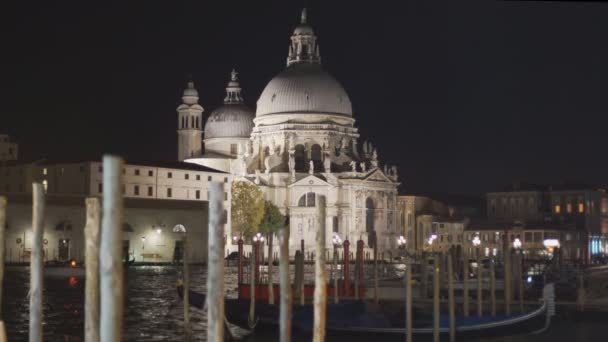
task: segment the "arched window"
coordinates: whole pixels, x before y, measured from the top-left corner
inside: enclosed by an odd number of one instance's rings
[[[296,171],[301,171],[305,170],[306,164],[305,166],[306,160],[306,158],[305,149],[303,145],[300,144],[295,146],[295,156],[294,154],[295,160],[295,167]]]
[[[315,205],[316,196],[314,192],[310,192],[301,196],[298,202],[298,206],[301,207],[314,207]]]
[[[196,117],[196,127],[198,130],[199,126],[199,119],[200,118]]]
[[[370,248],[374,248],[376,245],[376,235],[374,223],[374,203],[372,198],[368,197],[366,200],[366,231],[368,235],[368,244]]]
[[[172,230],[175,233],[186,233],[186,229],[184,225],[180,224],[178,224],[174,226]]]

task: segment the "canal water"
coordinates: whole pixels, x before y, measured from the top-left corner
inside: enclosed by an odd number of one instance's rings
[[[124,334],[124,341],[183,341],[183,330],[182,321],[183,307],[174,287],[179,274],[179,268],[170,266],[138,266],[128,268],[126,275],[126,292]],[[83,341],[83,327],[84,278],[80,277],[56,276],[46,275],[44,281],[44,341]],[[28,305],[29,269],[25,267],[8,267],[5,276],[2,307],[2,316],[6,323],[9,341],[27,341],[28,321]],[[574,323],[564,317],[558,316],[548,331],[539,335],[524,335],[475,340],[470,338],[466,341],[493,342],[505,341],[514,342],[600,341],[605,341],[605,322],[596,322]],[[267,342],[278,341],[278,331],[252,334],[233,326],[231,330],[237,339],[246,342]],[[195,341],[205,341],[205,329],[206,315],[200,310],[192,309],[191,318],[193,322]],[[192,270],[192,285],[194,290],[205,291],[205,268],[194,266]],[[227,296],[236,297],[236,268],[228,267],[226,271],[226,282]],[[369,336],[364,338],[349,337],[348,342],[359,342],[370,341]],[[391,339],[382,338],[382,342],[405,341],[405,337],[399,336]],[[299,336],[295,333],[294,342],[311,340],[310,336]],[[341,341],[341,338],[328,336],[327,341]]]

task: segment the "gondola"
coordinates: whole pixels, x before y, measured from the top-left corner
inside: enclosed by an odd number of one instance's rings
[[[363,301],[341,300],[339,304],[327,303],[326,328],[327,334],[338,335],[359,335],[363,334],[378,335],[402,335],[406,332],[404,326],[405,318],[403,310],[395,310],[395,307],[374,305]],[[550,322],[550,318],[554,313],[554,303],[551,283],[545,289],[542,304],[536,309],[530,312],[522,314],[475,317],[456,317],[456,333],[460,336],[496,336],[529,333],[543,330],[547,328]],[[250,300],[234,299],[225,299],[225,316],[229,322],[245,329],[250,329],[248,322]],[[312,332],[314,316],[314,308],[310,305],[294,305],[292,312],[292,329],[302,332]],[[276,327],[279,323],[279,305],[270,305],[265,301],[256,301],[255,312],[258,327]],[[433,318],[422,312],[415,312],[412,333],[416,335],[433,335]],[[205,303],[205,294],[189,290],[189,303],[194,307],[203,308]],[[443,314],[440,319],[440,334],[449,334],[449,318]],[[183,300],[183,288],[179,283],[177,289],[178,294]]]

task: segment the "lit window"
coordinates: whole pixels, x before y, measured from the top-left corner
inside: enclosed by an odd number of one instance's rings
[[[42,184],[44,189],[44,192],[47,193],[48,189],[48,182],[47,180],[43,180]]]
[[[572,205],[571,203],[567,203],[567,212],[570,213],[572,212]]]
[[[560,205],[555,205],[554,210],[556,214],[559,214],[561,211]]]
[[[48,169],[47,168],[43,168],[43,173],[42,171],[43,175],[47,175],[48,173]]]
[[[578,212],[580,213],[584,213],[584,205],[583,203],[579,203],[578,206]]]

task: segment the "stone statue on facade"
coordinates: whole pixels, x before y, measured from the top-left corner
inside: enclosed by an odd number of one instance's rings
[[[398,173],[397,166],[392,166],[392,175],[396,180],[398,177]]]
[[[251,153],[251,142],[249,139],[245,144],[245,148],[244,155],[245,157],[249,157]]]
[[[366,172],[366,165],[364,161],[360,162],[361,173],[362,172]]]
[[[373,149],[372,156],[370,163],[371,163],[372,167],[377,168],[378,166],[378,157],[377,150],[375,149]]]
[[[292,148],[289,152],[288,166],[290,174],[291,173],[295,173],[295,150],[293,149]]]
[[[266,173],[267,175],[270,171],[270,156],[266,156],[264,159],[265,174]]]
[[[311,174],[311,176],[314,172],[314,164],[313,160],[310,160],[309,163],[309,174]]]
[[[323,164],[324,165],[324,169],[325,173],[330,173],[331,171],[331,159],[329,153],[326,153],[325,156]]]
[[[351,171],[354,172],[356,172],[356,163],[354,160],[350,162]]]
[[[274,155],[276,151],[276,144],[274,139],[275,138],[271,139],[271,143],[269,149],[269,155]]]
[[[261,170],[257,169],[255,171],[255,178],[254,183],[257,185],[261,184],[260,183],[260,171]]]

